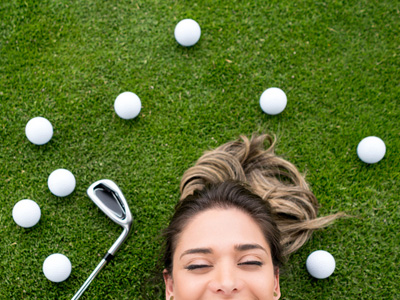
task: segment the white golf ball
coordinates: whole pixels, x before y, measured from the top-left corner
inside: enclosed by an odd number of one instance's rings
[[[50,141],[53,135],[53,129],[52,125],[46,118],[40,117],[35,117],[28,121],[25,128],[25,133],[29,141],[37,145],[41,145],[45,144]]]
[[[287,104],[287,99],[286,95],[281,89],[274,87],[270,88],[269,88],[263,92],[260,98],[260,105],[263,112],[268,114],[271,115],[275,115],[281,113],[285,108]]]
[[[323,250],[318,250],[311,253],[308,257],[306,263],[306,267],[310,275],[318,279],[323,279],[328,277],[334,272],[336,265],[334,257],[328,252]]]
[[[46,258],[43,264],[43,272],[47,279],[53,282],[61,282],[67,279],[70,275],[72,268],[71,262],[66,256],[62,254],[57,253],[51,255]]]
[[[138,116],[141,110],[141,102],[139,97],[135,94],[131,92],[125,92],[119,95],[118,95],[114,103],[114,108],[116,113],[120,118],[125,119],[132,119]]]
[[[13,208],[12,215],[15,222],[20,226],[25,228],[29,228],[32,227],[38,223],[40,219],[41,215],[41,211],[39,205],[34,201],[29,199],[25,199],[16,203]]]
[[[53,171],[48,178],[48,186],[51,192],[56,196],[60,197],[64,197],[70,195],[74,190],[76,185],[76,181],[74,176],[69,170],[63,169],[58,169],[54,171]]]
[[[384,156],[386,151],[386,147],[384,141],[379,138],[374,136],[370,136],[365,138],[358,144],[357,151],[358,157],[364,162],[370,164],[376,163],[380,161]]]
[[[201,29],[198,23],[195,21],[191,19],[184,19],[179,22],[176,26],[174,31],[174,35],[176,40],[179,44],[183,46],[188,47],[195,45],[199,40],[201,35]]]

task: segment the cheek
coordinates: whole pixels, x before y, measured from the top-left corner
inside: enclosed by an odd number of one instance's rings
[[[273,269],[268,267],[261,272],[251,273],[246,273],[242,278],[246,289],[248,293],[258,299],[268,300],[273,298],[274,291],[275,285],[275,277]]]
[[[251,294],[255,296],[259,299],[272,299],[272,297],[274,289],[274,278],[268,275],[262,276],[261,277],[259,273],[259,276],[248,276],[244,279],[246,287]]]
[[[199,299],[206,293],[209,280],[208,276],[198,276],[189,274],[185,271],[179,272],[174,273],[174,295],[176,300],[192,300]]]

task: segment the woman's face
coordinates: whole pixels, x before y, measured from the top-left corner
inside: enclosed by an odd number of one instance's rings
[[[274,272],[270,249],[257,223],[248,215],[236,209],[210,209],[195,216],[184,229],[178,240],[176,250],[173,256],[173,271],[171,276],[164,271],[164,277],[166,288],[166,300],[173,296],[175,300],[186,300],[239,299],[244,300],[257,299],[261,300],[280,299],[279,274]]]

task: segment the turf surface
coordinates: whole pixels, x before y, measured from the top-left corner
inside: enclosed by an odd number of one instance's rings
[[[321,204],[321,215],[343,211],[355,217],[336,222],[333,226],[315,233],[312,240],[291,258],[281,276],[282,299],[399,299],[400,283],[399,141],[400,49],[400,5],[398,1],[156,1],[31,1],[8,0],[0,3],[0,258],[0,299],[70,299],[120,233],[121,229],[96,208],[86,195],[86,188],[97,179],[109,178],[115,181],[125,193],[135,219],[133,235],[122,247],[115,260],[98,275],[81,299],[163,299],[163,284],[150,282],[159,258],[160,232],[166,225],[177,200],[180,176],[204,151],[245,134],[264,131],[278,136],[277,152],[297,165],[307,178]],[[308,274],[304,266],[308,253],[318,249],[329,250],[336,257],[337,267],[334,274],[326,280],[314,280]],[[73,267],[70,279],[58,284],[48,282],[41,270],[44,259],[53,252],[68,255]],[[43,214],[39,224],[31,229],[20,228],[13,221],[11,212],[15,203],[24,198],[34,199],[40,206]],[[65,198],[56,198],[47,189],[47,176],[57,168],[70,169],[77,178],[77,187],[73,194]],[[385,140],[387,150],[385,158],[377,164],[365,165],[356,155],[357,143],[370,134]],[[24,128],[29,119],[38,116],[47,117],[54,126],[54,137],[47,145],[35,146],[25,138]],[[259,98],[265,88],[279,86],[288,95],[288,106],[279,116],[268,116],[259,109]],[[112,108],[117,94],[131,90],[142,99],[142,110],[138,118],[128,121],[119,119]],[[190,49],[179,46],[172,35],[175,25],[183,18],[193,18],[201,25],[202,33],[199,43]]]

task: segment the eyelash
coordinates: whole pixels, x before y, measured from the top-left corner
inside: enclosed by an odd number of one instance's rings
[[[189,271],[203,268],[212,267],[211,265],[190,265],[184,268],[188,270],[189,270]]]
[[[245,262],[237,264],[240,265],[254,265],[262,267],[261,266],[264,264],[260,261],[247,261]]]
[[[190,265],[184,268],[190,271],[203,268],[208,268],[213,267],[210,265]],[[245,261],[247,262],[239,263],[238,264],[239,266],[248,265],[253,265],[262,267],[263,263],[259,261]]]

